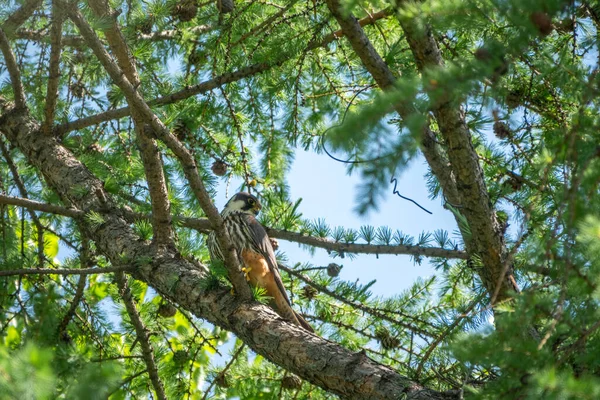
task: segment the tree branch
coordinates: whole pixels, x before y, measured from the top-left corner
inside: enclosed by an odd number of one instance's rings
[[[374,254],[404,254],[417,256],[464,259],[470,258],[467,253],[463,251],[431,247],[400,245],[376,245],[357,243],[345,243],[337,242],[328,239],[304,235],[300,233],[270,228],[266,228],[270,237],[291,241],[336,252]]]
[[[149,123],[156,134],[169,148],[177,157],[182,165],[184,173],[193,192],[216,232],[219,245],[223,252],[230,279],[238,295],[247,300],[252,299],[252,294],[239,266],[237,255],[218,211],[214,205],[208,193],[200,176],[193,156],[181,142],[170,133],[123,74],[119,67],[115,64],[90,26],[84,19],[78,9],[69,7],[69,16],[78,28],[81,34],[86,40],[116,85],[122,90],[130,105],[138,111],[145,122]]]
[[[61,75],[59,69],[60,64],[61,44],[62,29],[64,18],[64,14],[62,8],[58,6],[57,2],[53,0],[52,7],[52,15],[53,19],[50,34],[51,47],[50,56],[49,75],[47,88],[46,103],[44,109],[45,120],[42,126],[42,131],[46,134],[50,134],[54,121],[54,115],[59,93],[59,84]]]
[[[26,99],[20,75],[20,71],[16,61],[15,56],[11,48],[7,37],[4,31],[0,27],[0,50],[2,51],[5,61],[6,67],[9,73],[10,78],[14,94],[16,108],[26,108]]]
[[[327,4],[331,13],[335,17],[351,46],[380,88],[385,91],[393,90],[396,78],[383,59],[373,46],[363,30],[360,23],[355,17],[344,12],[338,0],[328,0]],[[453,174],[437,142],[435,133],[431,131],[428,123],[423,128],[421,139],[421,149],[433,173],[437,178],[443,190],[446,199],[453,204],[458,204],[459,199]],[[403,120],[407,120],[418,111],[413,104],[406,102],[395,105],[395,109]]]
[[[205,93],[220,86],[259,74],[269,70],[275,66],[279,66],[293,58],[290,56],[275,61],[271,63],[257,63],[240,69],[235,71],[222,74],[199,84],[185,88],[172,94],[154,99],[147,102],[148,106],[161,106],[175,103],[193,96]],[[57,136],[61,136],[71,131],[78,130],[107,121],[115,119],[123,118],[131,114],[131,110],[128,106],[119,109],[111,110],[60,125],[54,129]],[[322,40],[318,42],[309,43],[305,51],[310,51],[327,45],[342,36],[341,30],[328,35]],[[359,20],[360,27],[372,24],[381,19],[388,17],[392,13],[391,9],[386,9]]]
[[[177,29],[175,30],[167,30],[155,32],[148,34],[139,33],[133,40],[139,41],[140,40],[153,42],[156,41],[171,40],[180,37],[182,34],[181,30]],[[26,29],[20,29],[13,33],[16,39],[21,39],[30,40],[38,42],[48,42],[47,34],[44,30],[37,31]],[[76,35],[64,35],[62,38],[62,42],[64,46],[79,48],[84,47],[86,43],[83,37]],[[188,33],[199,34],[211,31],[215,27],[207,25],[199,25],[190,28]]]
[[[15,31],[17,29],[27,20],[38,7],[42,2],[42,0],[25,0],[22,5],[17,11],[10,15],[2,25],[1,29],[2,29],[7,37],[12,38]]]
[[[379,310],[360,303],[354,302],[343,297],[330,290],[326,287],[314,282],[308,277],[282,264],[278,264],[280,269],[297,278],[318,290],[319,291],[335,299],[356,309],[372,315],[378,318],[412,331],[424,338],[433,336],[433,334],[411,324],[408,324],[397,319],[389,317],[383,310]],[[399,315],[405,318],[413,318],[407,315],[402,314],[401,311],[396,311]]]
[[[102,183],[79,161],[53,137],[33,134],[38,130],[38,126],[24,111],[12,110],[0,117],[0,129],[14,145],[18,146],[33,166],[37,167],[64,202],[85,210],[113,209],[104,218],[104,224],[85,225],[88,236],[94,240],[99,251],[115,264],[123,264],[123,260],[132,260],[136,266],[134,276],[150,285],[163,295],[199,317],[234,333],[257,353],[308,381],[342,397],[356,399],[387,399],[405,396],[410,399],[458,399],[459,395],[455,392],[437,392],[423,387],[385,366],[373,361],[361,353],[353,353],[334,343],[311,334],[301,328],[284,321],[272,310],[265,306],[255,303],[246,303],[230,294],[227,288],[208,290],[202,283],[207,273],[197,265],[183,258],[175,251],[168,249],[158,251],[150,244],[139,239],[111,202],[108,195],[104,193],[105,203],[101,202],[95,191],[103,192]],[[76,188],[82,185],[90,190],[83,193]]]
[[[464,114],[460,109],[460,105],[448,100],[439,100],[433,106],[433,113],[446,143],[448,157],[456,180],[458,191],[460,210],[468,222],[472,238],[464,238],[470,245],[470,253],[480,256],[484,266],[479,272],[483,282],[490,294],[496,290],[497,281],[501,279],[502,285],[497,300],[501,301],[509,297],[510,292],[519,290],[511,273],[506,275],[503,268],[506,251],[502,230],[496,218],[488,193],[478,155],[474,148]],[[398,18],[403,29],[419,70],[425,73],[427,69],[444,68],[444,63],[437,42],[432,33],[430,25],[421,26],[412,18]]]
[[[17,167],[14,162],[7,147],[6,146],[3,139],[0,138],[0,151],[6,162],[19,192],[25,200],[29,197],[24,183],[19,174]],[[28,208],[30,216],[36,227],[38,236],[38,267],[42,268],[44,265],[44,243],[43,232],[45,228],[36,214]]]
[[[167,399],[162,382],[158,374],[158,370],[154,358],[154,352],[146,329],[133,301],[131,292],[128,286],[126,276],[121,272],[117,272],[115,277],[119,290],[120,295],[124,303],[132,324],[135,329],[137,338],[141,344],[143,358],[146,364],[148,373],[156,394],[159,399],[163,400]]]
[[[93,268],[75,269],[28,269],[6,270],[0,270],[0,276],[12,276],[35,275],[84,275],[106,273],[121,272],[126,271],[130,272],[135,268],[131,266],[120,266],[116,267]]]
[[[451,259],[468,259],[468,255],[465,251],[431,247],[400,245],[377,245],[358,243],[349,243],[337,242],[324,238],[309,236],[301,233],[265,227],[269,237],[294,242],[337,252],[371,254],[382,254],[399,255],[403,254],[416,256],[435,257]],[[81,218],[86,215],[83,211],[21,198],[0,195],[0,204],[7,204],[21,206],[33,210],[76,218]],[[209,220],[205,218],[194,218],[178,216],[172,218],[182,226],[196,230],[202,233],[207,233],[212,229]],[[129,220],[142,219],[151,219],[148,215],[120,209],[121,213]]]
[[[168,194],[161,155],[154,139],[148,136],[144,128],[144,118],[134,107],[133,117],[136,135],[150,195],[152,208],[152,223],[154,235],[153,240],[160,245],[174,246],[174,236]],[[110,21],[110,25],[103,31],[119,66],[133,86],[137,88],[141,84],[133,58],[117,24],[113,11],[105,0],[94,0],[88,2],[97,17]]]

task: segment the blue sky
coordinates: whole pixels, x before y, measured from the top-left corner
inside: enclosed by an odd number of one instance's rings
[[[331,227],[340,226],[357,229],[362,225],[386,226],[416,237],[422,232],[432,232],[437,229],[447,230],[451,234],[457,228],[452,214],[443,208],[439,199],[429,200],[424,176],[427,171],[424,158],[420,156],[415,158],[399,178],[397,190],[403,195],[413,199],[433,213],[431,216],[413,204],[392,194],[393,184],[389,184],[389,190],[378,209],[362,216],[355,212],[357,187],[361,183],[359,171],[349,176],[346,171],[347,166],[332,159],[325,155],[298,149],[291,169],[287,176],[293,200],[303,198],[299,211],[308,219],[324,218]],[[421,265],[414,265],[409,256],[382,255],[378,258],[374,255],[359,255],[351,261],[348,257],[333,259],[324,249],[317,249],[314,256],[295,243],[279,240],[280,250],[286,253],[290,265],[300,262],[309,262],[317,266],[324,266],[333,261],[344,266],[340,274],[341,279],[352,281],[359,280],[364,283],[376,279],[377,281],[372,288],[373,294],[387,296],[394,295],[407,288],[420,276],[425,277],[430,276],[435,272],[426,258]],[[220,211],[227,200],[225,196],[225,186],[221,184],[220,191],[216,198],[216,204]],[[228,195],[232,195],[231,185]]]

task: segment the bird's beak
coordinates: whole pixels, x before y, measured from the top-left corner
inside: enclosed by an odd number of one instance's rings
[[[256,203],[253,207],[252,209],[255,215],[258,215],[261,209],[262,209],[262,205],[261,205],[258,203]]]

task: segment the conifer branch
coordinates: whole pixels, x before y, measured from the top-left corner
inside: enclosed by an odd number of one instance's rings
[[[413,256],[436,257],[450,259],[468,259],[469,255],[465,251],[414,245],[386,245],[338,242],[324,238],[312,236],[296,232],[265,227],[269,237],[306,245],[340,253],[355,253],[383,255],[400,255],[404,254]],[[21,206],[33,210],[76,218],[83,218],[87,214],[80,210],[39,202],[32,200],[8,196],[0,194],[0,204],[7,204]],[[207,234],[211,229],[210,221],[205,218],[194,218],[178,216],[172,218],[182,226]],[[121,211],[129,220],[144,219],[150,220],[151,216],[122,209]]]
[[[428,332],[414,325],[403,322],[389,316],[385,312],[369,306],[349,300],[324,286],[317,283],[308,277],[297,272],[293,269],[279,263],[278,265],[280,269],[301,280],[321,292],[345,304],[381,319],[414,332],[424,339],[433,336],[431,332]],[[416,320],[414,317],[401,314],[399,311],[395,311],[405,318]],[[416,322],[423,323],[423,321],[418,321]]]
[[[169,200],[161,155],[154,139],[148,136],[148,132],[144,130],[144,117],[135,108],[132,113],[136,135],[143,164],[151,200],[152,210],[152,224],[154,233],[153,240],[160,245],[174,245],[174,235],[170,210],[171,206]],[[141,84],[133,57],[117,24],[114,14],[106,0],[94,0],[88,2],[97,17],[107,19],[111,24],[103,31],[119,67],[125,74],[127,79],[136,89]]]
[[[478,155],[473,146],[470,131],[459,105],[447,100],[435,102],[432,110],[446,144],[447,153],[456,182],[461,210],[468,222],[471,233],[471,239],[465,238],[465,242],[469,242],[470,253],[480,256],[484,265],[479,274],[490,295],[495,292],[498,279],[502,284],[497,300],[501,301],[509,297],[511,292],[519,290],[511,273],[505,276],[504,263],[506,252],[502,231],[490,201]],[[436,40],[429,25],[423,27],[413,19],[398,18],[403,29],[419,70],[435,68],[444,68],[444,62]]]
[[[81,274],[79,278],[75,294],[72,300],[67,312],[61,321],[58,328],[58,333],[59,339],[64,332],[65,332],[68,325],[75,313],[84,294],[84,290],[86,285],[87,278],[87,274]]]
[[[142,241],[134,234],[128,223],[115,213],[106,215],[102,225],[85,226],[90,238],[94,240],[99,251],[115,264],[123,264],[123,260],[135,261],[134,277],[148,283],[162,295],[202,318],[234,333],[256,352],[300,377],[333,393],[352,398],[389,399],[405,394],[412,399],[456,399],[460,396],[456,391],[439,392],[425,388],[387,367],[373,361],[362,353],[353,353],[337,344],[310,334],[301,328],[283,321],[276,313],[267,307],[256,303],[249,303],[230,295],[227,288],[207,289],[202,283],[206,277],[206,272],[195,264],[183,258],[173,250],[165,249],[159,252],[152,245]],[[106,202],[103,206],[95,192],[103,190],[102,183],[78,160],[52,137],[34,134],[38,129],[36,122],[25,112],[13,109],[6,111],[0,120],[0,128],[14,145],[19,147],[28,160],[43,173],[48,183],[60,196],[62,200],[82,209],[99,209],[112,206],[109,196],[105,194]],[[74,189],[75,182],[91,189],[83,193]]]
[[[345,37],[350,43],[354,51],[359,57],[365,67],[382,90],[387,91],[393,91],[396,79],[394,75],[383,59],[378,53],[363,30],[360,22],[352,15],[347,15],[343,10],[339,0],[326,1],[330,11],[341,27]],[[436,138],[436,134],[430,129],[429,124],[425,124],[421,138],[421,149],[433,173],[437,178],[444,192],[446,199],[453,204],[460,204],[453,174]],[[407,120],[418,111],[412,103],[404,102],[395,105],[395,109],[403,120]]]
[[[13,276],[36,275],[81,275],[98,274],[118,272],[130,272],[134,270],[134,267],[130,266],[119,266],[117,267],[109,267],[97,268],[99,267],[76,269],[54,269],[50,268],[42,269],[28,269],[6,270],[0,270],[0,276]]]
[[[4,56],[5,64],[9,74],[14,95],[15,101],[15,106],[18,108],[26,108],[26,99],[19,68],[17,64],[14,52],[13,52],[5,32],[0,27],[0,50]]]
[[[151,42],[173,40],[179,38],[182,34],[181,30],[176,29],[168,30],[153,32],[148,34],[140,33],[133,39],[136,41],[147,41]],[[45,43],[49,42],[48,37],[46,32],[42,30],[20,29],[13,33],[14,38],[28,40]],[[65,46],[77,48],[83,48],[86,43],[83,37],[76,35],[68,34],[62,36],[62,44]],[[190,28],[187,32],[198,35],[216,29],[212,26],[208,25],[199,25]]]
[[[65,331],[69,323],[73,317],[81,300],[83,297],[87,279],[87,275],[85,274],[80,275],[75,294],[72,300],[69,308],[58,327],[58,334],[59,339]],[[89,245],[89,241],[87,238],[83,238],[82,243],[82,248],[80,254],[80,266],[85,266],[89,268],[90,260]]]
[[[158,138],[162,140],[177,157],[183,168],[184,173],[194,194],[211,223],[217,234],[217,239],[223,252],[230,279],[238,295],[247,300],[253,298],[250,289],[241,272],[238,259],[220,215],[213,203],[206,189],[198,171],[194,157],[180,141],[174,137],[153,112],[105,50],[96,34],[77,9],[69,8],[69,15],[71,19],[79,29],[80,33],[86,40],[105,69],[114,82],[124,93],[130,105],[140,113],[140,117],[151,126]]]
[[[269,70],[274,67],[279,66],[292,59],[292,55],[269,63],[256,63],[232,72],[228,72],[206,81],[190,87],[185,88],[165,96],[160,97],[148,101],[147,104],[152,107],[172,104],[196,95],[205,93],[218,87],[260,74]],[[87,127],[111,120],[123,118],[130,115],[131,111],[130,107],[123,107],[118,109],[110,110],[63,124],[55,127],[54,129],[56,136],[61,136],[71,131],[83,129]],[[321,41],[309,43],[303,53],[319,48],[323,47],[342,36],[342,31],[339,30],[324,37]],[[374,23],[381,19],[386,18],[392,14],[392,9],[386,9],[359,20],[360,26],[366,26]]]
[[[20,194],[27,203],[28,192],[22,179],[21,178],[17,168],[3,139],[0,138],[0,151],[8,166],[14,181]],[[38,248],[38,267],[41,268],[44,266],[44,240],[43,233],[45,228],[36,214],[30,209],[27,210],[37,230]]]
[[[61,46],[62,29],[64,18],[64,11],[58,6],[57,1],[52,1],[52,25],[50,33],[50,39],[51,45],[49,71],[46,100],[44,110],[45,119],[41,129],[46,134],[50,134],[54,121],[55,110],[59,94],[59,84],[61,75],[59,69],[60,64]]]
[[[33,13],[39,6],[42,2],[42,0],[25,0],[20,8],[8,17],[4,22],[1,28],[5,34],[9,38],[13,38],[15,32]]]
[[[126,276],[122,272],[118,272],[114,275],[118,286],[120,295],[124,303],[131,322],[135,329],[137,338],[142,348],[142,354],[147,367],[147,371],[155,391],[157,398],[163,400],[167,400],[163,384],[158,374],[158,369],[154,357],[154,351],[146,328],[141,319],[136,307],[130,290],[128,285]]]
[[[231,358],[225,366],[217,375],[211,382],[207,389],[206,389],[202,400],[206,400],[210,394],[210,392],[216,383],[220,380],[226,380],[225,376],[227,372],[231,367],[245,348],[245,344],[242,343],[239,347],[234,353]]]

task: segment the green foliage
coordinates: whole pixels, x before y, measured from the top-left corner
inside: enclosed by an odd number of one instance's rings
[[[330,257],[356,257],[344,245],[401,246],[463,250],[479,235],[480,227],[466,218],[472,203],[487,195],[494,238],[506,245],[498,265],[511,273],[521,290],[511,298],[491,305],[494,294],[481,279],[488,272],[481,253],[464,260],[410,256],[413,264],[432,263],[436,275],[415,281],[408,290],[383,298],[373,293],[373,281],[346,281],[343,273],[327,274],[327,267],[302,263],[281,275],[295,309],[301,311],[321,336],[368,356],[427,388],[464,390],[466,399],[594,399],[600,397],[599,365],[600,231],[599,82],[598,65],[600,11],[593,1],[511,0],[393,2],[393,12],[373,22],[374,14],[391,6],[387,2],[343,1],[344,13],[365,21],[364,32],[396,80],[383,92],[347,39],[329,36],[340,28],[324,2],[299,1],[237,2],[233,14],[219,14],[214,2],[133,0],[113,3],[115,17],[97,18],[85,1],[77,5],[106,44],[105,30],[116,17],[141,79],[137,89],[173,134],[191,151],[208,192],[252,190],[264,205],[260,218],[264,225],[334,242]],[[50,274],[0,276],[0,393],[2,398],[154,398],[135,328],[111,274],[83,276]],[[126,218],[141,243],[155,237],[151,219],[129,218],[134,213],[151,215],[152,200],[133,120],[129,117],[101,121],[75,131],[56,130],[56,140],[87,167],[121,210],[84,210],[82,220],[0,204],[0,271],[43,268],[104,268],[112,265],[91,236],[111,218]],[[168,398],[236,398],[331,398],[329,394],[305,382],[290,389],[290,374],[245,348],[230,334],[188,314],[144,284],[131,283],[134,305],[149,335],[159,373]],[[436,230],[411,237],[394,226],[329,226],[326,214],[308,221],[301,198],[294,198],[288,174],[298,148],[345,160],[348,173],[360,175],[355,209],[363,215],[376,208],[410,163],[419,160],[425,127],[431,129],[443,168],[451,169],[459,191],[456,205],[431,168],[425,178],[430,198],[439,199],[458,224],[455,232]],[[58,97],[54,122],[57,128],[129,105],[89,46],[78,43],[79,32],[68,19],[63,26]],[[42,124],[49,81],[51,2],[43,2],[10,41],[18,63],[30,113]],[[59,196],[20,150],[2,138],[6,152],[0,159],[0,192],[70,208],[72,200],[95,201],[96,191],[78,182],[70,182],[66,195]],[[172,215],[177,217],[175,245],[181,257],[208,261],[205,233],[185,227],[180,217],[202,218],[204,213],[175,155],[158,140]],[[433,112],[446,104],[463,118],[479,165],[487,193],[469,194],[463,177],[478,173],[448,162],[448,152],[464,146],[441,134],[452,118]],[[418,35],[431,30],[444,66],[419,68],[407,39],[407,22]],[[227,271],[221,262],[211,262],[199,289],[228,291]],[[11,102],[15,96],[3,62],[0,96]],[[6,21],[24,2],[8,0],[0,9],[0,21]],[[119,265],[149,265],[154,259],[122,255]],[[263,71],[239,78],[240,71],[259,66]],[[255,300],[269,304],[264,290],[255,289]],[[405,261],[389,261],[387,268],[402,268]],[[185,92],[200,83],[202,89],[192,97]],[[234,80],[225,84],[222,75],[232,73]]]

